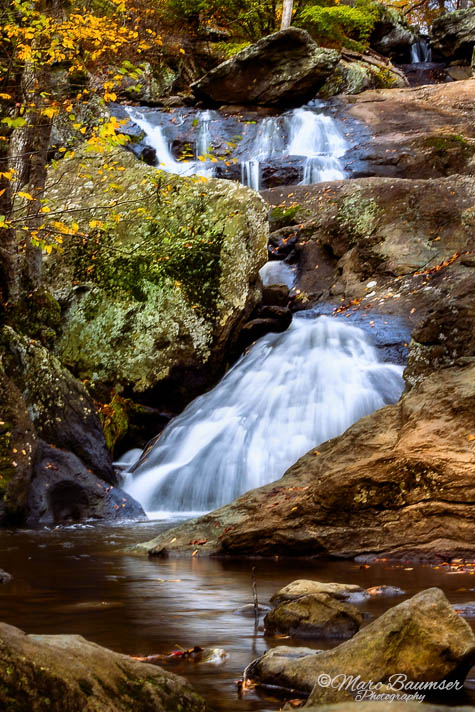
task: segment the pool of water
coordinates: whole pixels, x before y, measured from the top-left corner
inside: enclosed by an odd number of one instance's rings
[[[282,700],[252,689],[240,698],[235,684],[250,661],[276,644],[304,645],[317,648],[328,647],[324,641],[294,641],[265,638],[262,629],[255,631],[253,619],[235,612],[239,607],[252,602],[251,569],[255,565],[259,602],[265,605],[273,593],[294,579],[302,578],[360,584],[365,587],[386,584],[402,588],[406,595],[395,598],[374,597],[361,605],[369,621],[400,601],[429,586],[440,586],[453,604],[475,600],[475,578],[471,573],[452,567],[410,566],[392,566],[383,562],[369,566],[347,561],[231,560],[150,560],[125,554],[123,549],[128,545],[149,539],[173,524],[164,521],[127,524],[121,526],[85,525],[37,531],[3,531],[0,535],[0,566],[14,576],[13,583],[0,586],[0,620],[19,627],[29,633],[78,633],[95,642],[122,653],[145,656],[198,645],[224,648],[230,656],[219,666],[182,661],[168,668],[185,676],[202,693],[216,712],[257,710],[267,712],[281,709]],[[469,676],[464,696],[449,703],[475,704],[475,668]]]

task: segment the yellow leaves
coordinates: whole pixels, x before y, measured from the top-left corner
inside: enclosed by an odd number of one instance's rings
[[[47,213],[51,212],[50,208],[47,206],[43,206],[40,211],[42,213]]]
[[[59,113],[59,108],[55,106],[51,106],[42,110],[41,113],[42,115],[46,116],[51,119],[52,118]]]
[[[10,94],[3,93],[0,93],[0,99],[5,100],[13,99],[12,98]]]
[[[18,192],[17,195],[18,197],[23,198],[30,201],[34,201],[35,199],[30,193],[22,192]]]
[[[7,180],[12,181],[14,178],[16,172],[14,169],[10,169],[10,170],[4,172],[0,172],[0,178],[4,178]]]
[[[60,221],[54,220],[56,221],[52,221],[51,225],[57,230],[61,233],[65,235],[73,235],[77,234],[79,227],[77,223],[73,223],[71,227]]]
[[[186,54],[185,50],[182,48],[180,48],[179,51],[179,53],[184,54],[182,55]]]
[[[94,228],[103,228],[105,227],[105,223],[99,220],[90,220],[89,223],[89,227]]]

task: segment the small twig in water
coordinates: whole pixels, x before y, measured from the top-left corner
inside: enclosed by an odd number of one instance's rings
[[[254,608],[255,624],[255,629],[257,630],[259,619],[259,606],[258,601],[257,588],[255,574],[255,568],[253,565],[251,572],[251,577],[253,593]]]

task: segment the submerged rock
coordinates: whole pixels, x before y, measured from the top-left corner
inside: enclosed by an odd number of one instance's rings
[[[238,184],[195,176],[185,178],[163,173],[145,165],[125,151],[108,154],[66,159],[49,175],[46,193],[50,205],[89,208],[79,226],[89,237],[65,237],[65,252],[50,259],[47,271],[48,282],[61,299],[64,311],[62,335],[56,345],[57,356],[83,379],[89,379],[91,389],[123,391],[135,396],[150,392],[160,385],[160,397],[154,392],[154,407],[175,411],[216,381],[224,367],[226,354],[260,297],[259,270],[266,258],[267,214],[263,201],[257,194]],[[110,165],[119,184],[104,194],[103,173]],[[102,220],[104,212],[93,207],[103,199],[117,218],[106,226]],[[112,207],[124,193],[132,197],[123,207]],[[85,170],[90,178],[86,182],[82,176]]]
[[[223,104],[297,106],[314,97],[317,91],[337,65],[340,56],[337,51],[318,47],[306,31],[292,27],[265,37],[221,64],[190,86],[198,98]]]
[[[285,633],[298,638],[342,639],[350,638],[358,631],[362,622],[361,613],[352,605],[337,600],[330,595],[323,593],[312,593],[291,601],[283,602],[265,616],[264,623],[266,634]]]
[[[394,677],[400,675],[413,682],[441,681],[448,678],[462,685],[466,675],[475,660],[475,637],[469,625],[453,611],[443,592],[435,587],[420,593],[392,608],[360,631],[351,639],[332,649],[301,657],[293,660],[278,654],[279,648],[274,649],[255,662],[247,672],[248,676],[262,683],[279,685],[295,690],[311,693],[308,702],[308,707],[325,703],[351,701],[356,695],[344,686],[329,685],[328,680],[344,675],[375,683],[383,682],[387,691],[396,688]],[[272,665],[268,664],[266,658],[272,656]]]
[[[190,712],[205,712],[206,706],[204,701],[183,678],[152,665],[142,663],[91,642],[78,635],[27,635],[15,627],[2,623],[0,627],[0,707],[11,712],[28,712],[32,710],[56,712],[97,712],[176,712],[181,709]]]

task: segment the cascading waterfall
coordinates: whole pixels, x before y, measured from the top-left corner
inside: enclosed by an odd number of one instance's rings
[[[414,64],[423,63],[427,63],[432,61],[432,52],[430,47],[428,41],[422,38],[411,45],[411,63]]]
[[[242,183],[256,190],[260,190],[262,186],[262,167],[270,163],[284,163],[290,159],[297,159],[297,165],[302,165],[300,183],[307,184],[328,180],[337,180],[345,177],[340,159],[348,147],[334,119],[318,111],[318,107],[308,105],[285,113],[278,117],[267,117],[259,121],[257,125],[253,122],[244,123],[244,135],[235,144],[231,141],[229,145],[234,145],[236,157],[229,156],[233,161],[238,160],[241,167],[240,177]],[[226,119],[213,110],[199,111],[193,123],[193,132],[188,131],[188,135],[194,133],[195,159],[179,161],[173,156],[167,137],[170,127],[163,126],[161,122],[174,121],[174,131],[181,114],[167,115],[127,106],[126,111],[132,121],[146,133],[147,144],[155,150],[158,163],[164,170],[182,175],[203,175],[209,177],[214,176],[216,164],[209,155],[213,150],[213,130],[216,138],[218,128],[211,129],[217,123],[222,130],[226,130]],[[230,118],[230,131],[236,130],[236,119]],[[222,140],[224,136],[218,136],[218,140]]]
[[[210,123],[213,117],[212,112],[207,110],[200,114],[198,121],[199,130],[196,145],[196,159],[199,156],[205,157],[209,153],[211,141],[210,127]]]
[[[133,122],[139,126],[146,134],[148,143],[155,151],[158,165],[168,172],[186,176],[193,175],[199,175],[208,177],[212,177],[213,173],[213,168],[205,165],[202,161],[178,161],[174,158],[162,127],[158,125],[151,124],[148,120],[144,112],[139,109],[128,107],[124,107]],[[202,142],[209,142],[209,128],[204,128]],[[207,121],[209,127],[209,119]]]
[[[318,114],[306,108],[299,108],[292,112],[290,124],[290,141],[288,149],[289,155],[305,156],[304,172],[302,184],[311,184],[319,182],[343,179],[344,175],[341,164],[339,159],[343,156],[347,149],[346,141],[338,130],[334,120],[330,117],[322,114]]]
[[[399,398],[403,388],[402,367],[380,362],[377,350],[366,332],[341,320],[324,316],[296,315],[289,329],[281,334],[269,334],[260,339],[234,366],[214,389],[196,399],[166,427],[157,443],[142,458],[126,481],[125,489],[148,510],[167,512],[187,511],[192,512],[208,511],[231,501],[244,492],[277,479],[309,449],[345,431],[354,421]]]

